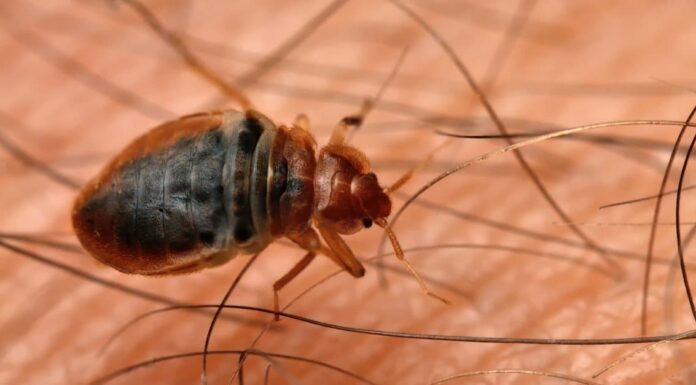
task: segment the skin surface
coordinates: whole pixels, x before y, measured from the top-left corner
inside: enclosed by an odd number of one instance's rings
[[[659,145],[604,145],[576,139],[551,140],[522,150],[526,158],[560,206],[598,246],[624,252],[605,255],[621,267],[621,276],[560,220],[509,152],[450,176],[420,197],[393,227],[407,255],[435,292],[453,302],[446,306],[426,296],[392,255],[385,257],[385,287],[374,264],[366,262],[367,275],[359,280],[342,273],[298,301],[287,312],[323,321],[362,328],[447,335],[554,338],[639,337],[642,282],[654,200],[600,211],[601,205],[656,194],[678,127],[629,126],[594,130],[589,135],[611,138],[639,138]],[[153,126],[187,113],[237,106],[189,71],[127,6],[88,1],[4,2],[0,7],[0,137],[80,184],[95,174],[115,153]],[[326,144],[337,121],[359,110],[363,99],[374,96],[406,46],[410,48],[398,75],[350,142],[367,154],[382,185],[391,184],[446,139],[434,130],[471,134],[498,134],[453,63],[424,31],[388,2],[355,1],[344,6],[276,67],[244,88],[256,108],[275,121],[290,123],[299,112],[307,114],[319,145]],[[492,104],[511,132],[545,131],[607,121],[649,119],[684,120],[696,101],[690,88],[694,65],[693,3],[647,1],[539,2],[509,50],[496,80],[484,85]],[[211,315],[181,310],[155,315],[129,329],[101,355],[100,348],[117,329],[137,315],[166,305],[116,291],[3,248],[0,252],[0,384],[72,384],[88,382],[124,366],[153,357],[202,350]],[[429,341],[352,334],[283,319],[256,346],[260,350],[322,360],[381,384],[421,384],[465,372],[506,368],[552,372],[590,380],[593,373],[643,345],[595,346],[547,346]],[[68,218],[76,192],[16,157],[4,146],[0,151],[0,242],[23,248],[104,279],[190,304],[216,304],[250,257],[238,257],[222,267],[188,275],[156,278],[125,275],[102,266],[85,254],[6,238],[7,233],[28,235],[78,246]],[[201,59],[228,80],[240,77],[326,6],[326,1],[288,2],[274,1],[198,2],[149,0],[147,4],[170,29],[186,34]],[[484,79],[520,3],[510,0],[483,7],[479,1],[407,2],[447,39],[478,81]],[[665,199],[653,254],[663,262],[652,265],[647,335],[685,332],[695,326],[677,269],[669,269],[676,251],[673,195]],[[693,381],[694,342],[678,341],[635,356],[594,380],[603,384],[679,384]],[[303,251],[284,241],[267,248],[242,279],[227,303],[272,308],[272,284],[302,258]],[[313,364],[250,356],[244,374],[245,384],[263,383],[266,365],[272,363],[268,383],[352,384],[360,381]],[[506,144],[501,140],[456,139],[393,198],[394,212],[427,180],[459,163]],[[217,323],[210,350],[245,349],[273,315],[234,310]],[[190,358],[153,365],[114,380],[118,384],[195,384],[201,375],[201,358]],[[281,292],[281,306],[336,268],[332,262],[321,256]],[[565,382],[528,374],[492,374],[455,380],[450,383],[532,384]],[[345,239],[360,259],[375,256],[384,232],[376,226]],[[214,356],[208,362],[209,384],[227,384],[237,365],[237,356]],[[692,222],[691,191],[682,196],[682,222]],[[469,246],[415,252],[408,249],[446,244]],[[666,189],[674,189],[683,158],[678,159]],[[694,182],[688,171],[684,186]]]

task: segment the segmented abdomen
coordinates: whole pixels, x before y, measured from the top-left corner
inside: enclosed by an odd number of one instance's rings
[[[73,220],[77,235],[87,250],[99,260],[124,272],[143,274],[163,274],[189,272],[225,262],[239,251],[252,252],[262,249],[271,239],[267,204],[270,151],[278,130],[268,119],[259,114],[229,111],[222,113],[192,115],[156,128],[130,145],[97,177],[84,188],[75,205]]]

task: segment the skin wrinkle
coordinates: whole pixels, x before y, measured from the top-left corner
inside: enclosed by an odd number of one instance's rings
[[[105,154],[77,167],[54,161],[49,165],[71,180],[87,181],[117,150],[167,117],[186,114],[219,97],[218,91],[190,73],[131,11],[113,9],[103,2],[60,1],[38,5],[9,2],[1,7],[11,15],[22,15],[3,27],[33,37],[18,40],[10,33],[0,32],[1,110],[14,122],[0,129],[37,161],[70,159],[78,154]],[[367,277],[357,280],[343,273],[303,298],[288,312],[342,325],[414,332],[511,337],[603,338],[639,336],[641,267],[632,260],[617,259],[627,272],[620,282],[567,263],[484,249],[458,249],[405,253],[422,274],[472,294],[468,300],[451,294],[454,304],[446,307],[423,296],[410,276],[389,274],[389,288],[379,289],[373,264],[367,264]],[[692,19],[694,5],[688,2],[663,4],[642,0],[627,2],[538,2],[527,27],[530,37],[520,39],[496,82],[491,102],[502,117],[510,116],[512,132],[534,132],[604,121],[647,119],[683,120],[696,100],[691,92],[671,89],[654,78],[685,86],[679,79],[691,79],[694,60],[685,48],[696,42]],[[432,130],[462,134],[497,134],[482,114],[460,116],[471,94],[443,52],[391,5],[367,0],[351,0],[287,58],[293,69],[305,62],[358,71],[346,75],[329,70],[309,76],[278,64],[247,92],[255,106],[277,123],[289,124],[299,112],[307,114],[319,145],[326,144],[332,127],[342,118],[358,110],[363,97],[373,96],[406,43],[411,47],[403,69],[385,94],[385,109],[378,105],[351,141],[371,159],[381,183],[388,185],[445,139]],[[211,313],[173,312],[139,323],[100,358],[96,352],[107,337],[134,316],[161,306],[66,275],[2,248],[0,258],[0,384],[83,383],[143,359],[200,350]],[[394,339],[351,334],[283,320],[261,339],[257,350],[315,358],[381,383],[420,384],[465,372],[510,368],[558,373],[589,380],[594,372],[641,345],[578,347],[488,345]],[[566,227],[560,225],[508,153],[448,179],[406,211],[395,231],[404,248],[450,243],[499,244],[598,262]],[[656,194],[660,175],[629,158],[644,153],[664,166],[667,150],[649,146],[586,144],[580,140],[557,140],[528,149],[536,170],[575,223],[648,223],[651,204],[632,204],[599,211],[601,205]],[[204,0],[190,3],[150,0],[145,3],[175,32],[187,19],[185,33],[205,41],[266,54],[328,4],[329,0],[309,0],[306,5],[272,0],[223,2]],[[0,149],[0,232],[18,234],[70,233],[69,213],[74,194]],[[443,1],[433,10],[427,1],[404,1],[441,32],[479,81],[484,79],[489,61],[520,2],[511,0],[486,6],[496,19],[485,30],[462,15],[469,7]],[[106,279],[188,303],[215,303],[246,261],[238,258],[222,267],[195,274],[156,278],[127,276],[101,266],[82,255],[23,242],[22,247]],[[696,351],[693,341],[680,341],[625,361],[597,380],[607,384],[666,384],[686,382]],[[303,250],[278,244],[266,249],[232,296],[230,303],[272,308],[272,283],[301,258]],[[651,281],[649,335],[662,332],[667,322],[663,303],[670,261],[675,251],[674,228],[659,225]],[[502,145],[503,139],[454,139],[455,144],[435,156],[434,162],[398,192],[393,212],[435,173]],[[113,384],[194,384],[199,382],[200,358],[156,364],[115,380]],[[632,258],[645,255],[646,227],[588,226],[582,228],[598,244]],[[210,349],[245,349],[271,315],[230,311],[228,315],[258,322],[219,322]],[[353,384],[357,381],[309,364],[281,361],[282,367],[303,383]],[[632,127],[593,131],[592,136],[625,136],[667,145],[680,127]],[[281,293],[281,306],[336,266],[320,257]],[[534,384],[567,382],[530,375],[499,374],[457,380],[450,383]],[[96,75],[77,78],[46,57],[26,45],[38,40]],[[674,311],[669,330],[679,334],[693,323],[679,280],[670,297]],[[193,51],[228,79],[235,79],[251,67],[208,53],[215,45]],[[345,239],[358,255],[372,256],[383,232],[377,226]],[[210,384],[227,384],[238,357],[210,356]],[[249,359],[244,370],[245,384],[263,383],[267,360]],[[93,88],[102,78],[136,98],[118,99]],[[674,195],[666,196],[660,222],[674,223]],[[682,195],[683,222],[693,221],[690,194]],[[270,384],[285,384],[282,373],[270,367]],[[452,123],[425,119],[436,114],[458,119]],[[53,30],[64,27],[67,14],[75,25],[69,32]],[[403,130],[379,125],[403,120]],[[457,211],[447,214],[431,209],[436,205]],[[693,263],[691,247],[685,249],[686,262]],[[670,179],[666,190],[673,190],[677,179]],[[370,77],[356,79],[362,68]],[[686,174],[685,187],[696,182]],[[79,41],[82,30],[90,39]]]

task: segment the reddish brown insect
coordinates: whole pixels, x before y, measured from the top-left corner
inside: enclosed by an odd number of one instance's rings
[[[303,270],[319,253],[327,256],[355,277],[364,276],[364,268],[340,235],[354,233],[375,223],[386,230],[396,254],[416,277],[426,293],[430,294],[422,280],[404,257],[398,242],[386,221],[392,209],[388,193],[404,183],[412,173],[407,174],[392,187],[382,188],[363,153],[345,143],[346,132],[362,122],[365,108],[361,114],[344,118],[335,129],[329,143],[316,153],[316,143],[309,129],[308,119],[301,114],[292,126],[278,126],[259,112],[252,110],[242,112],[231,110],[190,115],[157,127],[136,140],[107,165],[103,171],[83,188],[74,205],[73,221],[76,234],[87,251],[100,261],[125,273],[152,275],[188,273],[224,263],[239,253],[257,253],[278,237],[287,237],[307,251],[305,257],[274,285],[276,309],[278,291]]]
[[[200,62],[177,37],[166,30],[142,4],[132,0],[128,2],[160,36],[180,54],[190,68],[208,80],[241,105],[244,111],[227,110],[189,115],[155,128],[136,140],[124,150],[95,178],[83,188],[74,205],[72,218],[76,234],[87,251],[100,261],[125,273],[156,275],[187,273],[222,264],[240,253],[258,253],[278,237],[286,237],[307,251],[303,259],[274,284],[274,305],[278,311],[278,291],[305,269],[318,253],[328,257],[355,277],[364,276],[364,268],[340,235],[354,233],[375,223],[386,230],[396,255],[417,279],[424,293],[445,301],[430,292],[421,277],[406,259],[397,239],[386,220],[392,209],[388,194],[409,180],[414,170],[409,171],[392,186],[381,188],[365,154],[346,144],[346,136],[351,128],[358,128],[373,104],[366,102],[358,114],[342,119],[334,130],[328,145],[321,147],[316,155],[316,142],[311,132],[308,118],[301,113],[291,126],[277,125],[253,108],[248,98],[240,91],[220,78]],[[396,69],[375,98],[379,100],[380,95],[395,73]]]

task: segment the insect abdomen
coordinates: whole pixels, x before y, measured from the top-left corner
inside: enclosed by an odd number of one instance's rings
[[[163,274],[187,272],[222,263],[235,255],[238,251],[251,252],[263,248],[270,240],[267,218],[265,188],[268,175],[268,149],[273,141],[276,129],[271,122],[261,116],[251,116],[244,113],[231,111],[223,113],[190,116],[159,127],[137,140],[125,150],[94,180],[87,185],[76,202],[73,218],[76,232],[86,249],[99,260],[124,272],[143,274]]]

